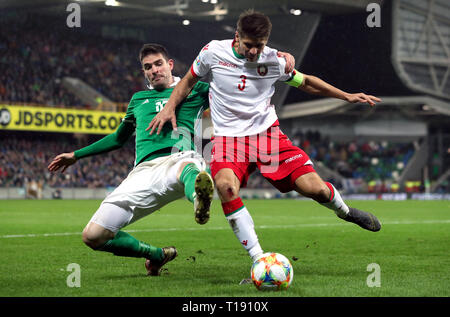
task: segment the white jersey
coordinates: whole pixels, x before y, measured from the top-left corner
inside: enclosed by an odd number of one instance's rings
[[[195,77],[211,76],[209,97],[212,121],[214,126],[214,136],[245,136],[257,134],[266,130],[278,119],[274,107],[270,102],[275,90],[274,84],[279,80],[286,81],[290,79],[293,74],[285,74],[285,59],[277,56],[277,51],[266,46],[256,62],[250,62],[243,56],[238,54],[233,47],[234,40],[224,40],[220,41],[214,40],[204,47],[192,65],[191,72]]]

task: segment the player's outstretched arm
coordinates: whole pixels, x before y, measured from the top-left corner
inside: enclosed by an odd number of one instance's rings
[[[56,156],[48,166],[48,170],[52,172],[55,172],[62,168],[61,173],[63,173],[69,166],[74,164],[77,160],[73,151],[70,153],[63,153]]]
[[[71,165],[75,163],[78,159],[89,156],[105,153],[122,147],[132,135],[135,130],[134,123],[123,120],[115,132],[106,136],[94,143],[80,149],[74,152],[58,154],[48,166],[48,171],[55,172],[62,168],[62,173]]]
[[[189,70],[186,74],[176,86],[173,91],[168,101],[165,105],[163,109],[155,116],[146,129],[146,131],[150,130],[149,134],[153,134],[156,129],[157,135],[159,135],[165,123],[169,121],[171,122],[173,130],[177,131],[176,117],[175,112],[176,107],[186,98],[192,89],[198,81],[198,77],[194,77]]]
[[[361,102],[362,103],[367,103],[371,106],[375,106],[376,102],[381,102],[381,99],[377,97],[363,93],[348,93],[341,90],[327,83],[321,79],[315,76],[303,74],[303,79],[301,83],[298,87],[299,89],[308,93],[327,97],[331,97],[341,99],[353,103]]]

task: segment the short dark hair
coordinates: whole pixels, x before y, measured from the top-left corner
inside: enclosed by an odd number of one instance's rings
[[[144,44],[140,51],[139,55],[139,59],[141,63],[143,59],[145,56],[153,54],[158,54],[160,53],[167,62],[169,60],[169,56],[167,51],[165,47],[159,44],[151,43],[146,43],[148,44]]]
[[[260,12],[255,11],[251,9],[243,12],[239,17],[237,24],[237,31],[240,37],[261,38],[268,39],[270,35],[272,27],[271,21],[267,16]]]

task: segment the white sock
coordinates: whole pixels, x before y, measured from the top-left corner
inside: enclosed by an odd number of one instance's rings
[[[332,198],[330,202],[326,203],[322,203],[320,204],[334,211],[337,216],[343,219],[346,218],[346,217],[349,212],[349,208],[343,200],[336,188],[330,183],[326,182],[327,185],[331,191],[331,196]]]
[[[255,261],[263,252],[263,251],[259,243],[257,235],[254,229],[254,223],[252,217],[244,205],[243,208],[236,212],[226,217],[235,235],[238,239],[243,247],[246,249],[253,261]]]

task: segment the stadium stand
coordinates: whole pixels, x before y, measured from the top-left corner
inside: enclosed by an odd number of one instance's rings
[[[68,152],[89,144],[102,136],[88,136],[77,138],[70,134],[34,133],[4,133],[0,147],[0,187],[25,187],[27,182],[36,181],[46,187],[58,188],[77,187],[99,188],[106,187],[116,187],[127,175],[134,164],[134,141],[130,140],[123,148],[105,155],[89,157],[79,161],[68,169],[66,173],[51,173],[46,170],[46,166],[57,153]],[[414,152],[414,147],[412,143],[395,144],[387,142],[329,142],[328,138],[322,137],[319,132],[308,131],[304,133],[297,133],[292,139],[294,143],[303,147],[314,162],[321,162],[329,168],[334,170],[349,182],[358,187],[355,191],[392,192],[390,185],[395,181]],[[248,183],[248,188],[257,189],[268,189],[272,187],[257,171],[250,179]],[[384,189],[377,183],[376,190],[368,188],[372,181],[384,182]]]
[[[380,30],[371,30],[369,38],[380,45],[352,47],[355,34],[345,36],[345,31],[360,15],[325,17],[320,25],[302,64],[302,71],[314,73],[345,89],[357,87],[388,98],[374,111],[326,100],[313,99],[310,103],[304,101],[314,98],[290,89],[280,103],[279,116],[286,131],[314,118],[321,124],[336,122],[345,117],[344,126],[350,126],[352,118],[369,117],[387,121],[395,114],[404,114],[402,127],[392,132],[393,138],[373,138],[338,140],[319,130],[292,131],[289,135],[294,143],[305,150],[318,167],[329,172],[325,178],[336,184],[344,193],[418,191],[449,193],[450,165],[450,132],[448,128],[448,102],[442,99],[418,96],[416,91],[405,89],[391,65],[390,41],[398,40],[388,37]],[[136,56],[143,42],[133,39],[101,37],[101,32],[73,32],[68,28],[59,28],[57,32],[52,32],[52,24],[39,15],[25,14],[8,19],[3,16],[0,22],[0,104],[28,105],[64,108],[91,109],[96,107],[87,104],[62,84],[66,77],[77,78],[116,103],[126,104],[134,92],[146,88]],[[117,186],[133,166],[134,155],[132,142],[122,149],[126,162],[116,159],[116,153],[81,160],[64,174],[51,174],[46,171],[46,166],[53,156],[63,151],[71,151],[102,137],[98,135],[79,136],[57,133],[8,132],[0,131],[0,187],[100,188]],[[405,127],[414,130],[412,123],[422,122],[423,134],[414,139],[396,140],[394,134]],[[249,189],[271,189],[271,185],[257,172],[249,179]],[[347,68],[362,69],[361,75],[371,72],[371,76],[342,76]],[[338,44],[353,50],[338,50],[334,59],[328,59],[329,51]],[[175,45],[168,50],[184,57],[185,47]],[[181,65],[173,74],[182,75],[185,71],[186,64],[175,63]],[[419,145],[427,155],[421,158],[417,156]],[[360,60],[348,57],[357,54],[368,57]],[[159,39],[155,33],[155,42],[164,38],[166,33],[160,32]],[[330,36],[329,28],[342,36]],[[376,69],[368,68],[375,63],[383,65]],[[348,63],[335,63],[335,59],[348,61]],[[200,36],[193,41],[205,42]],[[189,56],[185,62],[190,63],[193,59]],[[389,78],[389,85],[385,85],[385,78]],[[323,49],[324,41],[330,48]],[[386,28],[394,28],[388,22]]]
[[[68,30],[61,32],[51,32],[48,25],[38,18],[31,15],[19,22],[15,21],[0,25],[0,102],[32,103],[51,106],[68,107],[85,107],[81,100],[64,88],[61,84],[62,79],[67,76],[81,78],[95,89],[116,102],[127,102],[133,93],[144,88],[143,78],[139,70],[137,54],[142,44],[132,41],[110,40],[78,33],[67,36]]]
[[[322,162],[328,167],[334,170],[346,178],[363,178],[366,182],[378,178],[382,180],[396,178],[406,165],[414,152],[414,146],[412,142],[402,143],[394,143],[386,141],[365,141],[357,140],[349,142],[332,142],[327,138],[323,138],[318,131],[314,132],[308,131],[304,134],[300,132],[296,134],[293,140],[294,144],[304,149],[311,159]]]
[[[341,141],[330,141],[329,136],[322,136],[319,131],[314,131],[308,130],[304,132],[300,131],[290,135],[293,143],[305,150],[315,164],[320,164],[331,170],[341,176],[339,179],[329,178],[327,180],[337,184],[340,189],[347,193],[368,192],[375,192],[379,193],[388,192],[398,192],[398,182],[401,174],[415,152],[414,142],[394,142],[374,140],[355,140],[347,142]],[[271,184],[264,180],[260,173],[256,172],[250,179],[248,185],[249,188],[261,188],[266,189],[271,188]],[[421,181],[418,189],[415,184],[414,191],[418,191],[423,192],[422,183]]]
[[[87,137],[80,139],[68,134],[7,133],[3,133],[0,148],[0,187],[25,187],[27,183],[33,181],[41,184],[45,187],[59,188],[76,187],[99,188],[118,186],[132,168],[134,161],[134,143],[131,139],[123,148],[104,155],[84,158],[72,166],[64,173],[50,173],[46,168],[55,155],[64,152],[70,152],[95,141],[101,137]]]

